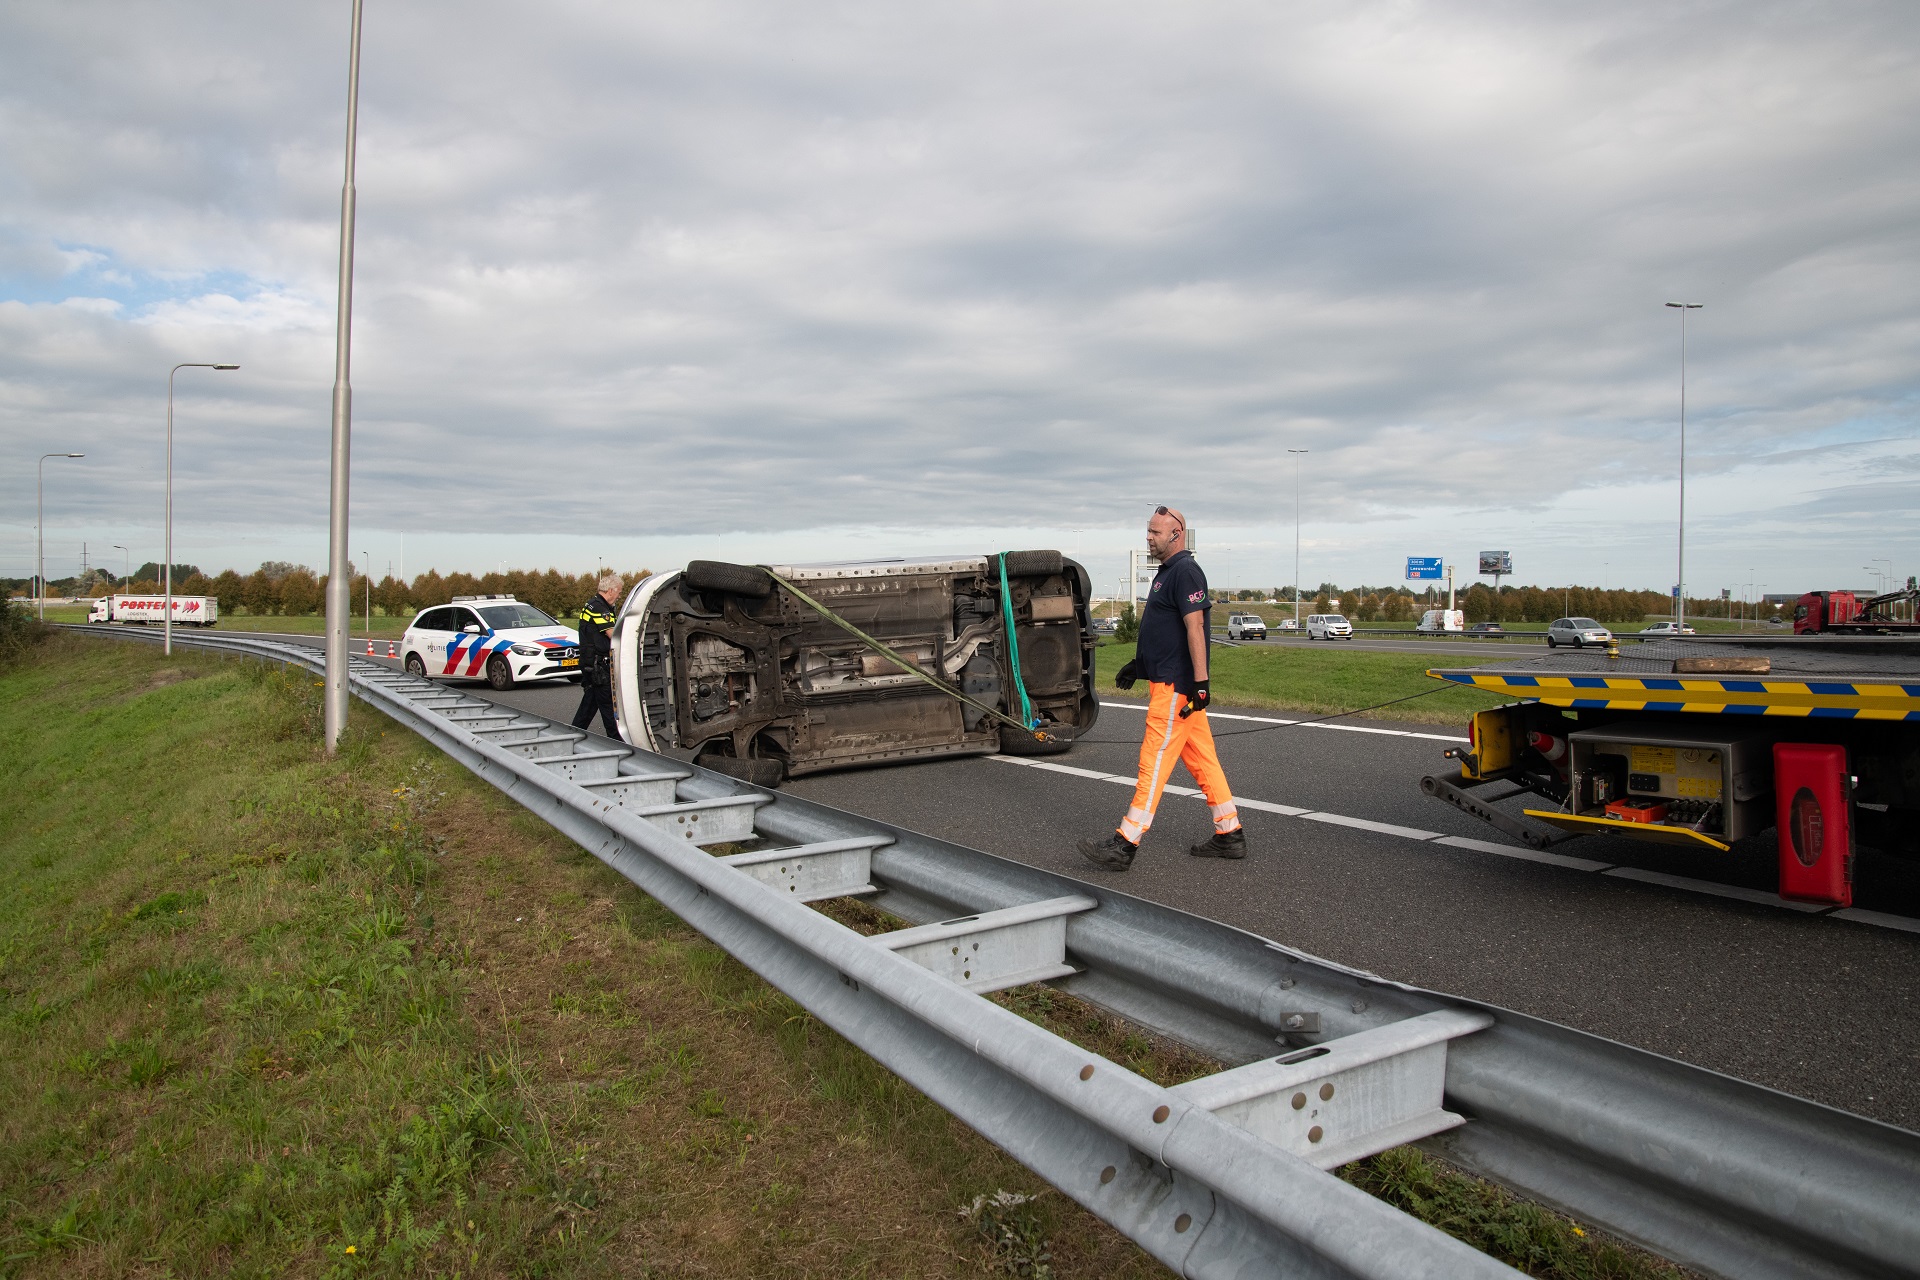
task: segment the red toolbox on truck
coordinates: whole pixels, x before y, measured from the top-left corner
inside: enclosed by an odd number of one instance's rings
[[[1854,849],[1851,825],[1851,781],[1844,745],[1777,743],[1773,748],[1779,848],[1779,893],[1781,898],[1851,906]]]

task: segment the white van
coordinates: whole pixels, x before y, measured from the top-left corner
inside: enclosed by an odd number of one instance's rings
[[[1305,625],[1307,638],[1311,640],[1353,639],[1353,629],[1349,621],[1341,614],[1314,614],[1307,617]]]
[[[1465,627],[1463,610],[1451,610],[1431,609],[1424,612],[1416,630],[1420,632],[1436,633],[1463,632]]]

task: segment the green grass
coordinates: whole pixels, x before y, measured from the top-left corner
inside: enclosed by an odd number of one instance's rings
[[[357,706],[339,757],[320,755],[317,687],[303,672],[58,635],[0,670],[0,765],[15,784],[0,794],[0,1276],[159,1275],[1165,1275],[1163,1270],[596,861],[397,726]],[[1399,1150],[1347,1168],[1342,1175],[1539,1276],[1654,1277],[1676,1273],[1415,1153]],[[1164,1084],[1210,1073],[1215,1064],[1047,987],[998,994],[1004,1006]],[[828,911],[864,933],[894,923],[849,900]]]
[[[1497,705],[1505,699],[1464,688],[1446,686],[1424,674],[1432,667],[1478,664],[1486,660],[1432,655],[1301,646],[1213,647],[1210,654],[1212,697],[1217,702],[1228,706],[1298,711],[1320,714],[1354,711],[1414,695],[1423,696],[1373,711],[1375,718],[1463,726],[1474,711]],[[1134,646],[1109,643],[1096,650],[1096,675],[1100,691],[1120,697],[1144,697],[1146,685],[1137,683],[1130,692],[1121,692],[1112,684],[1113,674],[1134,656]]]

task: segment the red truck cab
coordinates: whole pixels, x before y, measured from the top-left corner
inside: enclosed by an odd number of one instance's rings
[[[1859,602],[1852,593],[1843,591],[1817,591],[1804,594],[1796,603],[1793,613],[1794,634],[1811,634],[1823,632],[1834,626],[1854,621],[1860,612]]]

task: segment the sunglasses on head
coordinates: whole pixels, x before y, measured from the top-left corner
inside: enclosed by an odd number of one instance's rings
[[[1184,519],[1176,512],[1164,505],[1160,505],[1155,508],[1154,515],[1164,515],[1174,519],[1184,532]]]

